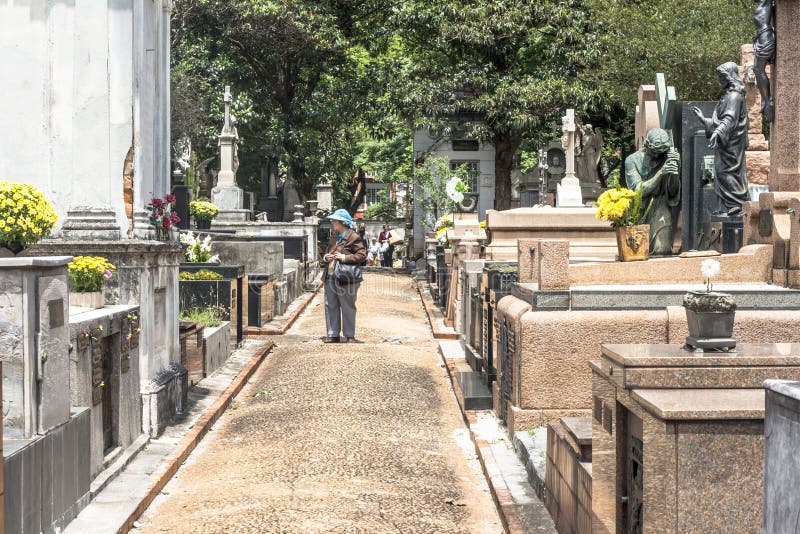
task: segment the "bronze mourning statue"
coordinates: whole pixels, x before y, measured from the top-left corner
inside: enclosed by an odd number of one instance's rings
[[[724,90],[711,118],[706,118],[698,107],[694,107],[693,111],[704,125],[710,148],[715,149],[714,171],[716,192],[721,204],[720,209],[712,213],[717,216],[741,216],[743,203],[748,200],[748,185],[745,154],[748,146],[748,135],[749,125],[748,112],[745,100],[745,86],[738,73],[738,66],[731,61],[717,67],[720,82]]]
[[[646,223],[650,225],[650,255],[672,255],[674,237],[673,212],[680,203],[680,155],[671,143],[669,134],[663,129],[657,128],[649,131],[641,149],[627,157],[625,161],[625,178],[628,188],[635,190],[641,188],[644,207],[650,205],[650,209]]]
[[[766,73],[766,66],[774,63],[776,48],[776,36],[774,26],[774,0],[756,0],[756,9],[754,17],[756,32],[754,39],[754,51],[755,55],[754,70],[757,85],[761,98],[761,112],[771,123],[774,118],[774,102],[771,92],[770,81]]]

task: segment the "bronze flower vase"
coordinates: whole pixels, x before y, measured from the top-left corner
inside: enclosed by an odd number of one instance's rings
[[[732,337],[735,316],[736,304],[733,295],[710,291],[698,291],[685,294],[683,305],[686,311],[689,336],[685,339],[688,348],[696,350],[729,350],[735,348],[736,342]]]
[[[649,237],[650,229],[649,225],[639,225],[633,226],[617,227],[615,230],[617,239],[619,260],[624,262],[635,261],[643,261],[649,259]]]

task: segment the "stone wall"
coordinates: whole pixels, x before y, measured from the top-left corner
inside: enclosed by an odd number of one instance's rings
[[[90,409],[79,408],[72,411],[67,421],[44,435],[28,439],[5,439],[4,444],[4,516],[3,520],[4,532],[18,534],[38,534],[42,532],[60,532],[88,504],[90,497]]]
[[[231,330],[228,322],[222,322],[218,327],[206,327],[203,333],[203,352],[205,375],[209,376],[224,365],[230,355],[232,347],[231,342]]]
[[[132,168],[133,215],[137,220],[137,234],[144,235],[148,230],[144,207],[152,197],[162,196],[168,191],[170,172],[169,82],[170,2],[35,2],[5,3],[0,7],[0,70],[15,74],[6,80],[0,114],[16,127],[0,132],[0,173],[5,179],[37,185],[53,204],[65,228],[74,224],[81,230],[93,230],[115,239],[127,234],[130,224],[124,198],[125,167]],[[67,215],[72,211],[79,215],[73,220]]]

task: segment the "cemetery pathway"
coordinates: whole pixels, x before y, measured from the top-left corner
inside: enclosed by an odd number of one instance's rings
[[[321,291],[287,334],[276,339],[278,345],[236,400],[141,519],[135,532],[304,532],[501,533],[502,527],[427,323],[425,314],[411,279],[406,276],[368,272],[359,294],[357,334],[364,344],[323,344],[324,314]]]

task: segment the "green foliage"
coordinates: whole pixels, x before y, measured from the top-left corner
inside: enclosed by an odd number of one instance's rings
[[[382,200],[368,206],[364,213],[364,218],[368,220],[375,220],[383,222],[388,222],[397,219],[397,204],[398,203],[386,200]]]
[[[428,156],[418,165],[414,169],[415,201],[428,216],[423,222],[426,227],[433,229],[437,220],[442,214],[451,213],[456,206],[446,193],[446,183],[452,177],[457,177],[466,183],[469,179],[469,169],[463,164],[454,171],[450,170],[449,158],[445,157]]]
[[[189,281],[205,280],[209,280],[214,281],[223,279],[223,276],[221,274],[211,271],[207,269],[202,269],[196,272],[180,271],[179,274],[179,279]]]
[[[632,2],[628,0],[591,0],[591,8],[604,30],[598,34],[603,57],[591,77],[606,90],[608,102],[618,102],[626,112],[626,120],[616,130],[624,135],[626,141],[631,143],[633,136],[633,121],[639,84],[655,84],[655,73],[664,72],[668,84],[675,86],[678,100],[716,100],[721,92],[714,69],[720,64],[727,61],[739,62],[741,44],[752,42],[754,30],[752,20],[754,4],[751,0],[652,0],[646,2]]]
[[[582,111],[600,102],[596,84],[588,83],[585,76],[599,58],[595,28],[585,0],[541,0],[534,2],[520,2],[516,0],[498,0],[491,2],[432,1],[419,0],[402,2],[397,18],[406,40],[411,59],[403,65],[396,87],[401,108],[416,124],[438,126],[445,133],[459,131],[468,136],[490,140],[495,149],[495,208],[506,209],[511,205],[511,170],[515,154],[524,139],[538,130],[545,129],[569,106]]]
[[[200,308],[194,308],[187,310],[182,310],[180,313],[180,320],[197,322],[205,325],[209,327],[216,327],[220,325],[223,319],[227,318],[227,312],[223,307],[215,306],[216,307]]]

